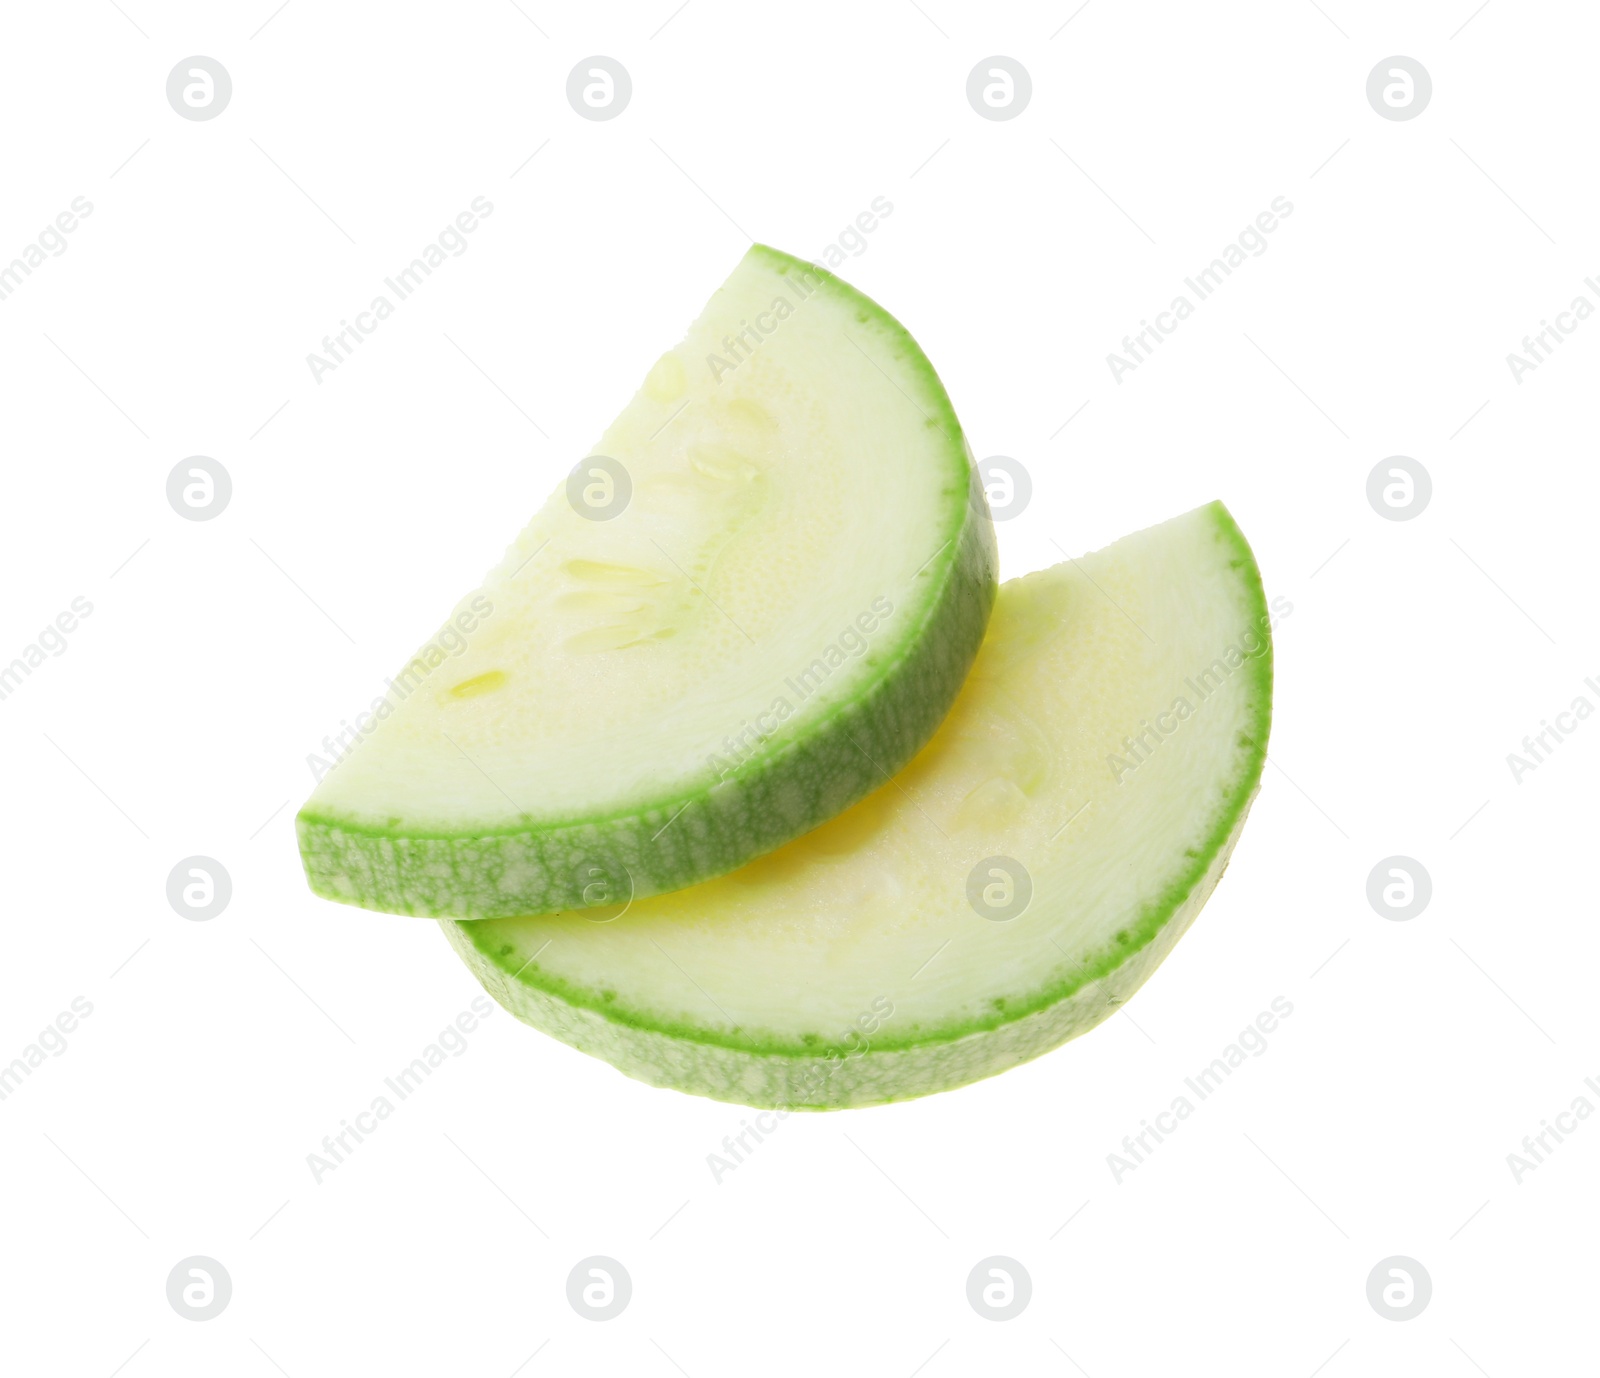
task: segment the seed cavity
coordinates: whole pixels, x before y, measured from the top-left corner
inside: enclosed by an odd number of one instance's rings
[[[655,571],[636,566],[574,558],[564,562],[562,571],[576,580],[603,586],[641,588],[662,585],[669,581]]]
[[[688,456],[691,466],[699,473],[716,481],[732,484],[748,483],[760,475],[761,469],[747,456],[727,446],[711,444],[696,444],[689,447]]]
[[[588,654],[621,649],[638,643],[645,638],[637,625],[619,623],[611,625],[590,628],[567,637],[562,643],[563,649],[572,654]]]
[[[728,403],[725,410],[731,420],[759,431],[769,432],[777,429],[777,423],[769,411],[759,403],[746,398],[736,398]]]
[[[635,593],[616,590],[591,590],[566,592],[556,599],[556,606],[563,611],[573,613],[619,617],[634,615],[644,611],[646,606]]]
[[[450,697],[460,700],[468,699],[498,690],[506,684],[508,678],[505,672],[497,669],[481,674],[458,683],[447,691]]]

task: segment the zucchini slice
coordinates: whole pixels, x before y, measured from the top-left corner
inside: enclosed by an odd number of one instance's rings
[[[721,876],[826,822],[892,777],[933,734],[960,690],[983,636],[996,589],[995,537],[968,447],[941,383],[911,336],[876,304],[819,267],[756,245],[713,297],[682,343],[655,363],[638,394],[457,612],[392,681],[375,728],[323,778],[297,818],[300,850],[312,889],[331,899],[396,913],[476,919],[588,907],[605,909]]]
[[[977,664],[949,717],[905,772],[829,824],[736,872],[704,885],[611,911],[444,924],[446,935],[491,995],[520,1019],[651,1084],[760,1107],[831,1108],[900,1100],[947,1089],[1008,1069],[1094,1027],[1131,996],[1177,942],[1219,881],[1260,781],[1271,715],[1272,657],[1268,611],[1254,557],[1226,508],[1216,502],[1082,558],[1004,584]]]

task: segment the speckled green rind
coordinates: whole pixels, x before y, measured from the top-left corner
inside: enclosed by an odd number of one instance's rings
[[[671,797],[654,797],[610,816],[447,833],[366,827],[304,807],[295,821],[302,860],[312,891],[328,899],[395,914],[482,919],[579,909],[595,903],[595,879],[603,880],[603,903],[675,891],[729,872],[826,822],[878,787],[910,760],[941,724],[960,690],[981,643],[998,586],[998,563],[994,532],[963,432],[936,372],[907,330],[872,300],[819,267],[758,244],[750,251],[784,274],[804,274],[851,305],[861,321],[872,320],[894,347],[897,364],[926,383],[925,425],[945,437],[947,529],[933,534],[929,557],[903,601],[912,614],[898,643],[874,655],[880,671],[861,691],[797,733],[781,732],[731,775],[719,780],[710,774]]]
[[[818,1054],[803,1043],[775,1044],[745,1035],[658,1021],[620,1010],[604,992],[574,989],[530,961],[508,971],[498,935],[470,923],[441,922],[446,937],[493,998],[522,1021],[651,1085],[757,1107],[824,1110],[910,1099],[968,1084],[1032,1059],[1097,1026],[1144,983],[1191,924],[1223,875],[1261,781],[1270,727],[1274,659],[1269,636],[1265,653],[1246,662],[1251,725],[1237,737],[1232,778],[1222,781],[1206,842],[1188,853],[1185,868],[1161,896],[1141,909],[1103,950],[1083,954],[1063,979],[976,1021],[897,1034],[888,1031],[858,1042],[854,1051]],[[1270,621],[1258,568],[1244,535],[1222,503],[1212,504],[1216,540],[1229,550],[1228,565],[1239,581],[1253,625],[1266,628]]]
[[[312,889],[326,898],[392,913],[481,919],[585,908],[585,879],[597,874],[607,879],[609,897],[643,897],[680,889],[725,873],[826,822],[889,779],[928,740],[948,712],[977,653],[994,599],[996,564],[990,520],[973,512],[957,539],[957,558],[923,576],[939,583],[917,631],[864,693],[840,706],[806,735],[745,765],[735,775],[682,798],[659,801],[634,813],[560,826],[467,836],[394,836],[354,828],[305,813],[296,818],[301,854]]]
[[[1025,1063],[1094,1028],[1128,1000],[1156,969],[1196,917],[1223,874],[1254,794],[1254,787],[1238,807],[1236,819],[1200,877],[1144,944],[1102,975],[1017,1018],[982,1029],[895,1047],[882,1047],[874,1040],[860,1053],[835,1052],[833,1057],[751,1051],[616,1022],[595,1010],[569,1003],[509,974],[473,943],[471,923],[440,922],[447,938],[492,997],[523,1022],[650,1085],[759,1108],[829,1111],[911,1099],[963,1086]]]

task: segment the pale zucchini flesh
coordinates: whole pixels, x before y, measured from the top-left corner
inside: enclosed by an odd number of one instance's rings
[[[951,1088],[1023,1062],[1098,1024],[1136,990],[1186,929],[1220,878],[1261,778],[1270,719],[1272,668],[1269,617],[1255,560],[1232,517],[1218,502],[1002,588],[982,652],[947,721],[904,772],[831,823],[727,877],[604,915],[569,914],[444,925],[447,936],[492,995],[522,1020],[649,1083],[754,1106],[829,1108],[897,1100]],[[1020,862],[1032,892],[1014,917],[982,917],[968,891],[1003,904],[1016,887],[990,859]]]
[[[938,377],[909,334],[876,304],[816,266],[755,246],[675,349],[664,355],[594,451],[622,467],[581,466],[574,500],[560,488],[455,616],[471,630],[434,637],[390,684],[391,713],[321,781],[297,819],[301,851],[312,889],[332,899],[398,913],[479,918],[600,906],[676,890],[728,872],[829,820],[897,772],[930,737],[957,695],[982,638],[997,584],[994,534],[961,429]]]

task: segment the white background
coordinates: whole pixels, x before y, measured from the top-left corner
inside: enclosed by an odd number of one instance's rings
[[[1592,607],[1595,321],[1518,384],[1505,357],[1600,274],[1593,148],[1600,21],[1588,6],[1280,0],[1250,4],[728,3],[287,4],[76,3],[6,7],[0,262],[83,195],[94,211],[0,307],[5,480],[0,659],[8,662],[79,595],[95,611],[0,707],[9,904],[0,989],[0,1059],[14,1057],[77,996],[94,1012],[1,1106],[0,1368],[26,1374],[812,1374],[1369,1374],[1514,1375],[1591,1362],[1598,1124],[1590,1120],[1518,1184],[1505,1158],[1598,1077],[1592,719],[1519,785],[1505,757],[1600,675]],[[879,195],[895,207],[843,273],[903,319],[937,364],[978,453],[1016,456],[1033,475],[1033,504],[1000,530],[1003,574],[1013,577],[1221,496],[1255,545],[1269,592],[1294,604],[1279,628],[1272,764],[1230,871],[1198,923],[1130,1008],[1078,1043],[982,1085],[894,1107],[790,1119],[719,1186],[705,1161],[746,1112],[637,1084],[495,1012],[455,1058],[320,1185],[305,1160],[479,992],[433,925],[329,905],[306,891],[291,831],[315,751],[476,582],[735,263],[751,236],[813,257]],[[1120,1185],[1105,1158],[1278,995],[1295,1006],[1268,1046]],[[480,194],[495,212],[347,364],[315,383],[305,357]],[[1279,195],[1294,214],[1147,362],[1117,383],[1105,358]],[[591,53],[623,62],[635,93],[614,122],[586,123],[565,102],[567,72]],[[181,521],[164,497],[168,470],[195,453],[227,466],[234,497],[215,521]],[[1410,923],[1380,919],[1364,897],[1373,864],[1399,852],[1428,868],[1433,902]],[[626,1265],[635,1295],[616,1321],[582,1320],[564,1295],[571,1266],[597,1253]],[[219,919],[190,923],[167,905],[166,874],[193,853],[222,861],[235,888]],[[225,64],[235,92],[218,119],[180,120],[164,97],[168,71],[194,53]],[[981,120],[965,100],[967,72],[994,53],[1028,68],[1033,101],[1014,121]],[[1365,99],[1367,73],[1392,53],[1424,63],[1435,93],[1416,120],[1382,120]],[[1435,492],[1419,519],[1391,523],[1367,504],[1368,471],[1396,453],[1427,466]],[[226,1265],[233,1301],[209,1323],[177,1316],[164,1291],[173,1264],[198,1253]],[[1429,1309],[1404,1324],[1377,1315],[1364,1290],[1374,1263],[1401,1253],[1432,1275]],[[967,1272],[994,1253],[1028,1268],[1034,1300],[1003,1325],[968,1307]]]

